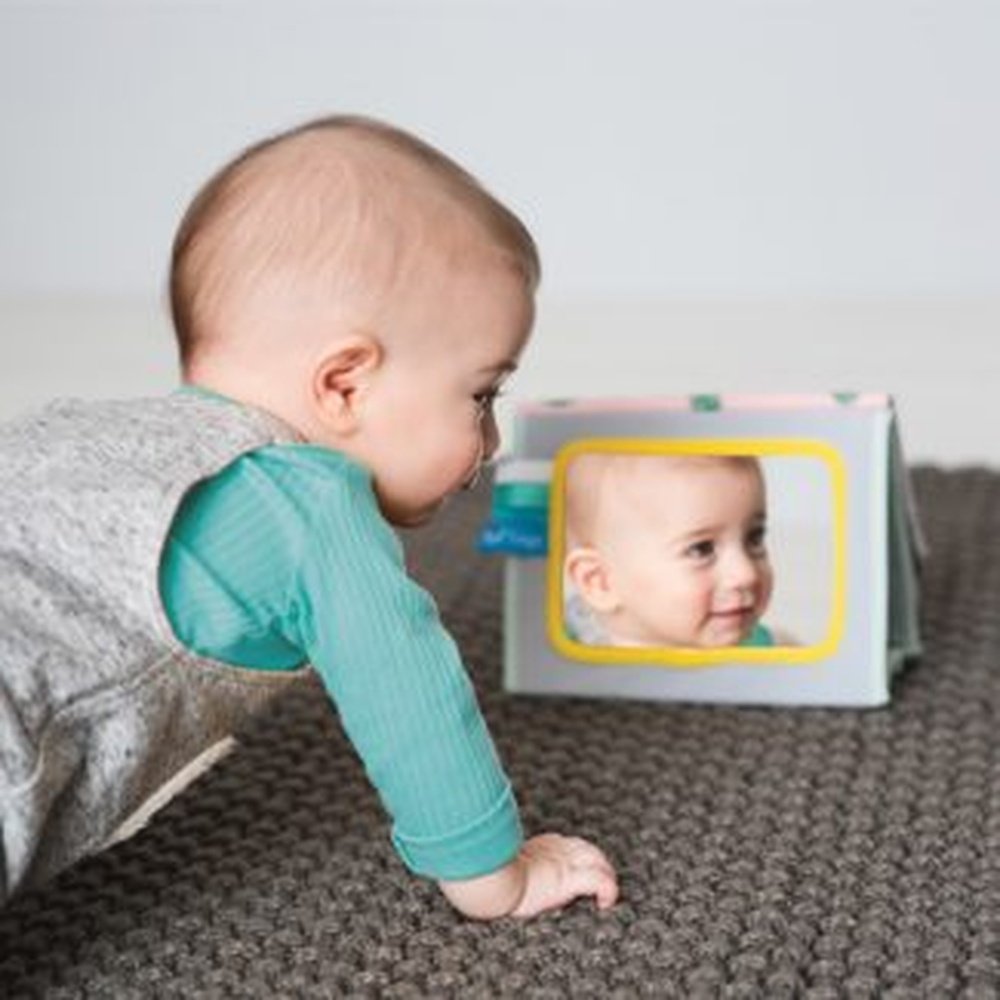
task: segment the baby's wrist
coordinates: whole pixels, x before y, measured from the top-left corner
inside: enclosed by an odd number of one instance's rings
[[[525,894],[527,883],[527,864],[518,856],[500,869],[486,875],[464,880],[441,880],[438,884],[442,892],[452,905],[467,917],[480,920],[490,920],[510,915],[518,908]]]

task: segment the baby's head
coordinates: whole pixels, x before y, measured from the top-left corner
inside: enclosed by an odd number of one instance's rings
[[[760,463],[753,457],[701,455],[646,455],[589,452],[574,458],[567,469],[565,579],[578,593],[610,645],[623,646],[710,648],[739,644],[748,637],[769,603],[774,579],[765,544],[766,498]]]
[[[306,440],[338,449],[370,469],[383,513],[397,524],[425,521],[446,497],[469,482],[499,444],[491,407],[503,378],[513,370],[529,335],[540,266],[535,244],[523,224],[462,168],[420,139],[378,121],[346,116],[314,121],[251,147],[215,175],[192,201],[175,238],[170,283],[171,305],[185,380],[272,411],[296,428]]]

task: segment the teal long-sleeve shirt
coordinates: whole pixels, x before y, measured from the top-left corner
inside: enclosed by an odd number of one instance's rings
[[[197,653],[247,668],[290,669],[308,661],[318,673],[393,822],[392,840],[403,861],[416,873],[443,879],[469,878],[494,871],[516,856],[522,837],[516,804],[454,642],[440,622],[433,599],[407,575],[399,540],[380,514],[368,471],[341,454],[318,446],[282,443],[251,452],[190,492],[179,509],[164,550],[159,581],[163,603],[178,639]]]

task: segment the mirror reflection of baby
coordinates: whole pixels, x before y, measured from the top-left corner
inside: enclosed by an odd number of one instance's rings
[[[766,488],[760,462],[752,456],[669,455],[587,452],[572,459],[566,474],[566,552],[564,564],[566,628],[572,638],[591,645],[709,649],[730,646],[768,646],[789,644],[761,623],[773,590],[773,571],[766,544]]]

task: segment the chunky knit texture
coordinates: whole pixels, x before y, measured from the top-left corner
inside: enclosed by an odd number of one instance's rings
[[[925,657],[897,682],[891,707],[878,711],[750,709],[514,698],[499,692],[500,564],[471,554],[473,529],[485,512],[485,493],[461,499],[432,527],[410,538],[416,572],[437,595],[445,617],[466,653],[493,730],[522,802],[527,827],[579,832],[604,845],[621,870],[623,899],[613,912],[599,916],[586,902],[532,923],[473,924],[457,918],[432,886],[409,877],[390,849],[384,818],[332,715],[321,701],[293,695],[248,734],[241,748],[173,803],[142,834],[0,910],[0,994],[6,998],[306,997],[731,998],[995,998],[1000,989],[1000,473],[921,469],[915,480],[932,551],[925,578]]]

